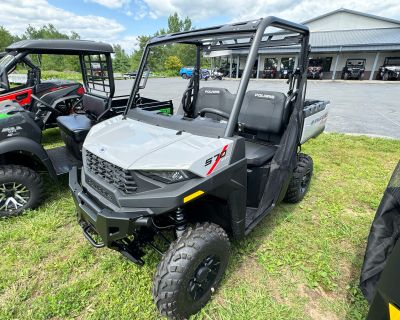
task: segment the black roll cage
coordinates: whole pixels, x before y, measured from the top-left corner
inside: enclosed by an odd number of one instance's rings
[[[113,73],[111,53],[114,53],[113,47],[108,44],[99,42],[83,40],[70,40],[50,39],[48,40],[25,40],[14,43],[6,48],[6,53],[13,56],[15,58],[7,64],[3,70],[0,70],[0,81],[7,79],[7,73],[20,62],[27,64],[31,69],[40,69],[28,57],[29,54],[35,54],[70,55],[79,57],[81,71],[83,83],[86,92],[98,97],[105,98],[101,93],[105,93],[106,97],[110,99],[114,96],[115,86]],[[99,63],[100,67],[100,73],[96,75],[93,69],[93,63]],[[102,54],[106,60],[101,59]]]
[[[285,46],[292,45],[300,45],[300,54],[296,73],[297,81],[291,81],[288,100],[295,100],[294,108],[303,108],[302,104],[305,94],[306,75],[308,62],[309,48],[309,31],[308,27],[303,25],[284,20],[273,16],[269,16],[261,19],[207,28],[158,36],[151,39],[145,46],[136,78],[124,114],[125,118],[130,108],[135,108],[140,84],[146,65],[148,56],[151,48],[155,46],[174,43],[191,44],[197,46],[196,64],[193,76],[189,84],[193,89],[193,98],[192,103],[196,101],[199,84],[200,54],[203,48],[205,51],[250,48],[250,49],[234,102],[232,111],[230,116],[224,133],[225,137],[232,137],[237,124],[239,114],[244,97],[252,71],[254,65],[260,48]],[[275,27],[284,30],[283,32],[264,34],[267,27]],[[274,35],[282,38],[277,40],[273,39]],[[301,100],[296,98],[301,96]]]

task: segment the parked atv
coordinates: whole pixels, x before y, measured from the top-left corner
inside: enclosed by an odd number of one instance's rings
[[[0,61],[0,101],[10,100],[15,101],[26,110],[36,112],[39,108],[38,103],[44,103],[48,106],[52,105],[56,102],[53,108],[54,112],[46,121],[46,127],[56,126],[56,118],[60,115],[68,115],[76,109],[80,107],[80,100],[84,93],[84,89],[81,83],[65,80],[41,80],[41,71],[39,67],[34,64],[30,58],[30,55],[53,54],[52,47],[53,40],[24,40],[13,44],[9,46]],[[22,64],[28,68],[26,79],[22,74],[22,79],[16,81],[23,83],[18,86],[11,86],[10,82],[14,76],[13,72]]]
[[[399,162],[386,189],[376,213],[375,218],[372,224],[360,277],[360,287],[366,299],[371,305],[367,319],[370,320],[388,320],[399,319],[400,315],[400,288],[398,278],[398,274],[400,267],[400,162]]]
[[[273,17],[268,18],[152,38],[145,48],[138,72],[139,78],[146,66],[150,51],[155,47],[175,43],[191,44],[197,47],[197,63],[182,100],[183,115],[163,115],[142,110],[134,97],[138,96],[140,87],[138,77],[134,83],[130,100],[124,114],[105,121],[90,131],[83,145],[84,163],[80,179],[76,168],[70,172],[69,183],[76,206],[79,221],[86,239],[96,248],[106,246],[119,252],[136,264],[143,265],[144,247],[154,248],[162,256],[154,279],[153,296],[158,309],[165,316],[182,319],[199,311],[208,301],[224,275],[229,259],[230,242],[246,236],[281,201],[296,203],[302,200],[309,189],[313,170],[313,162],[310,156],[299,152],[301,144],[323,132],[327,118],[329,103],[322,101],[304,101],[309,47],[309,32],[308,27]],[[298,68],[290,79],[287,93],[262,90],[246,90],[260,48],[301,45]],[[230,48],[250,49],[237,94],[230,93],[227,89],[215,87],[200,87],[200,59],[203,49],[216,50],[226,41]],[[291,32],[286,37],[283,32],[264,36],[265,29],[270,26]],[[174,240],[164,232],[174,233]],[[160,247],[163,241],[167,249]]]
[[[384,63],[379,69],[377,75],[377,80],[385,80],[383,81],[392,80],[396,80],[400,79],[400,58],[398,57],[389,57],[385,58]]]
[[[266,67],[263,72],[263,78],[267,78],[272,79],[276,78],[277,72],[277,68],[273,66],[268,66],[270,67]]]
[[[41,52],[45,49],[57,54],[69,54],[78,56],[81,62],[81,68],[84,88],[86,93],[82,97],[83,110],[78,114],[57,117],[57,121],[62,137],[65,141],[65,146],[45,150],[41,144],[42,136],[42,131],[48,118],[54,114],[54,110],[57,106],[57,100],[49,106],[43,98],[32,96],[38,103],[36,112],[28,111],[15,102],[9,100],[0,103],[0,217],[18,215],[26,209],[33,208],[39,205],[44,196],[41,172],[47,172],[51,178],[55,179],[58,175],[66,173],[74,166],[81,167],[81,150],[83,141],[92,125],[117,114],[124,110],[127,103],[127,98],[113,98],[114,92],[114,81],[111,60],[112,46],[99,42],[76,40],[48,40],[41,42],[26,41],[23,48],[32,53]],[[140,99],[141,107],[152,110],[162,110],[166,112],[172,112],[172,102],[161,103],[136,97]],[[98,65],[102,71],[100,74],[92,68]],[[65,97],[73,99],[74,95]]]
[[[282,79],[287,79],[293,75],[293,68],[287,67],[283,67],[285,68],[281,68],[279,72],[281,80]]]
[[[214,68],[211,73],[211,78],[214,80],[222,80],[223,76],[224,76],[223,72],[224,71],[218,68]]]
[[[323,63],[321,59],[310,59],[309,61],[309,65],[307,71],[307,78],[310,79],[317,79],[322,80],[323,78]]]
[[[366,59],[347,59],[345,67],[342,70],[341,79],[348,80],[348,79],[352,79],[363,80],[364,79]]]

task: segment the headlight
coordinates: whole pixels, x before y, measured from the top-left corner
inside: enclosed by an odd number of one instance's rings
[[[196,175],[188,171],[183,170],[165,171],[151,170],[147,170],[145,171],[137,171],[141,174],[148,177],[161,182],[169,184],[174,183],[185,181],[190,179],[196,177]]]

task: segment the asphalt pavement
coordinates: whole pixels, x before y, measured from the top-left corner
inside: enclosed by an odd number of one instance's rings
[[[347,81],[309,80],[307,87],[307,99],[329,100],[331,107],[325,131],[387,137],[400,139],[400,81],[394,82]],[[153,78],[148,80],[146,88],[140,92],[143,96],[159,100],[173,100],[175,111],[179,108],[181,97],[189,81],[178,78]],[[250,80],[248,90],[264,90],[286,92],[288,87],[285,80]],[[239,84],[238,80],[223,79],[225,80],[215,80],[201,81],[201,87],[219,87],[226,88],[231,92],[235,94]],[[129,94],[134,80],[116,80],[116,95]]]

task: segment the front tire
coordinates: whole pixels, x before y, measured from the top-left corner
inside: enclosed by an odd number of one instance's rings
[[[15,165],[7,165],[3,166],[0,166],[0,217],[8,217],[20,215],[25,209],[33,209],[39,205],[43,197],[43,183],[39,174],[31,169],[23,166]]]
[[[188,79],[188,78],[187,74],[183,73],[182,75],[182,79]]]
[[[386,72],[385,72],[382,78],[383,81],[388,81],[389,79],[389,74]]]
[[[285,196],[284,201],[288,203],[298,203],[303,199],[309,188],[310,183],[313,172],[313,161],[311,157],[307,155],[300,153],[298,156],[297,163],[295,168]]]
[[[213,292],[220,282],[228,265],[230,244],[228,237],[225,231],[217,225],[210,223],[197,224],[194,228],[189,228],[184,234],[172,243],[167,251],[158,265],[153,287],[153,298],[160,313],[165,316],[175,319],[183,319],[198,312],[209,300]]]

